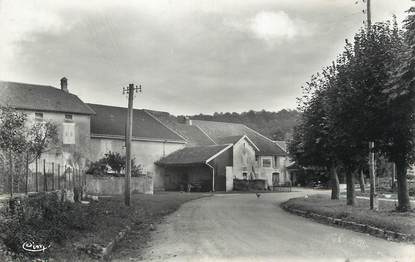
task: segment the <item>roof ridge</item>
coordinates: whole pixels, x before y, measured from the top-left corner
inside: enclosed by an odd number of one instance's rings
[[[191,125],[196,127],[208,138],[216,145],[217,145],[217,142],[210,137],[203,129],[196,125]]]
[[[171,128],[169,127],[165,124],[159,119],[145,109],[142,109],[143,111],[155,120],[157,121],[163,126],[172,132],[177,135],[181,138],[188,143],[187,139],[183,136]]]
[[[49,87],[59,90],[62,90],[54,86],[43,84],[35,84],[24,82],[20,82],[10,81],[0,80],[0,82],[6,83],[10,83],[24,85],[32,86]]]
[[[262,134],[255,130],[245,125],[244,126],[257,134],[262,137],[266,139],[271,142],[278,147],[285,153],[288,153],[285,150],[271,139]]]
[[[230,122],[216,121],[204,120],[194,119],[190,119],[193,121],[197,121],[206,122],[215,123],[228,124],[243,125],[245,126],[245,124],[241,123]]]

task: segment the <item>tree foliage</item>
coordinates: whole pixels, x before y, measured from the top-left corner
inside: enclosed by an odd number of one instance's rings
[[[247,112],[238,113],[234,112],[232,113],[228,112],[224,113],[215,113],[212,115],[208,115],[202,114],[191,116],[192,119],[223,122],[239,123],[244,124],[266,136],[274,140],[285,140],[292,137],[293,129],[300,115],[297,110],[287,110],[283,109],[278,112],[272,112],[264,110],[260,111],[255,111],[251,110]]]
[[[400,64],[400,60],[404,57],[411,57],[408,53],[411,46],[408,39],[415,39],[408,31],[415,24],[407,19],[406,46],[396,23],[379,23],[373,26],[369,32],[363,29],[356,34],[353,43],[346,41],[345,48],[343,52],[333,64],[314,76],[303,88],[304,95],[299,101],[299,108],[302,113],[301,120],[296,128],[289,148],[292,156],[299,164],[304,165],[328,166],[332,165],[341,166],[346,172],[348,188],[348,204],[354,205],[354,178],[353,174],[361,170],[366,166],[369,151],[368,144],[369,140],[375,142],[377,154],[386,156],[390,160],[399,163],[404,163],[405,168],[413,161],[414,137],[413,129],[414,95],[413,81],[414,73],[413,60],[407,58],[405,64]],[[399,208],[406,211],[409,206],[409,201],[403,200],[407,194],[405,187],[401,182]]]

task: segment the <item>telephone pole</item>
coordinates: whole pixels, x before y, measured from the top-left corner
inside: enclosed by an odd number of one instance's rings
[[[375,161],[375,157],[374,150],[375,144],[373,141],[369,142],[369,164],[370,186],[370,209],[374,210],[378,210],[379,206],[378,202],[378,198],[376,192],[376,176]],[[371,0],[366,0],[366,4],[367,24],[367,31],[369,35],[371,31],[372,22],[371,19]]]
[[[130,183],[131,185],[131,140],[132,136],[133,114],[133,108],[134,92],[141,92],[141,85],[137,86],[133,84],[129,84],[128,88],[123,88],[123,94],[128,94],[128,110],[126,126],[126,139],[125,143],[126,147],[126,163],[125,186],[125,196],[124,201],[126,206],[130,206],[131,194]]]
[[[371,18],[371,0],[366,0],[367,8],[366,6],[367,11],[366,9],[367,17],[367,22],[368,32],[372,31],[371,30],[371,23],[372,25]]]

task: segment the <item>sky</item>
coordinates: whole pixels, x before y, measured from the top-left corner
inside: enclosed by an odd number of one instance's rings
[[[312,75],[331,62],[342,51],[345,39],[351,39],[363,24],[366,15],[361,12],[366,7],[362,0],[151,0],[142,1],[77,0],[0,0],[0,80],[57,86],[61,77],[67,77],[69,91],[77,95],[85,102],[121,106],[126,106],[128,100],[121,90],[130,83],[141,85],[143,92],[136,95],[134,107],[165,111],[178,115],[220,112],[238,112],[263,109],[273,111],[296,108],[296,97],[301,96],[301,87]],[[410,0],[372,0],[374,22],[389,20],[395,13],[400,21],[405,18],[405,12],[412,4]]]

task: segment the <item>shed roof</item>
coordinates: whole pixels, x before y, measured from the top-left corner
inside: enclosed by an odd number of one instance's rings
[[[222,153],[227,151],[233,145],[211,145],[207,146],[186,147],[180,150],[174,152],[163,158],[156,163],[161,166],[172,165],[188,165],[203,164],[208,162],[214,158]]]
[[[88,104],[97,114],[91,117],[91,132],[92,136],[125,137],[125,130],[127,114],[127,108],[94,104]],[[171,141],[185,143],[184,139],[162,124],[156,119],[144,110],[133,109],[133,132],[132,130],[133,139],[144,139],[162,141]]]
[[[10,106],[18,109],[40,111],[45,111],[80,114],[91,115],[95,113],[91,108],[84,103],[75,95],[51,86],[30,84],[13,82],[0,81],[0,105],[5,106]]]
[[[228,139],[228,137],[235,137],[245,135],[257,146],[259,150],[256,155],[267,156],[286,156],[287,154],[284,150],[273,141],[265,136],[250,128],[242,124],[234,123],[219,122],[198,120],[192,120],[192,124],[197,126],[201,129],[211,138],[217,143],[221,143],[224,138]]]

